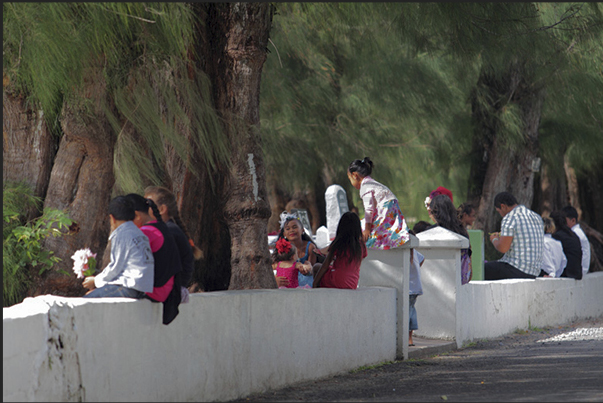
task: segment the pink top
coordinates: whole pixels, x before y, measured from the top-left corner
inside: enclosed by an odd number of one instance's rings
[[[289,285],[284,288],[297,288],[299,284],[298,279],[298,275],[299,271],[297,267],[297,262],[293,262],[292,266],[288,267],[281,267],[279,264],[284,263],[279,261],[277,264],[277,276],[282,277],[286,277],[289,281]]]
[[[147,237],[149,241],[151,247],[151,251],[154,253],[160,249],[164,242],[164,238],[160,230],[154,226],[148,225],[144,225],[140,228]],[[157,222],[155,221],[150,221],[149,223]]]
[[[151,251],[154,253],[160,249],[164,243],[164,239],[163,235],[159,229],[153,226],[149,225],[144,225],[140,228],[147,237],[149,241],[151,247]],[[160,302],[164,302],[169,295],[172,289],[174,281],[173,275],[162,287],[154,287],[152,291],[145,294],[156,301]],[[149,223],[157,222],[155,221],[150,221]]]
[[[362,247],[362,258],[349,264],[346,254],[339,257],[336,252],[329,268],[323,276],[320,282],[320,287],[327,288],[354,289],[358,288],[359,272],[362,260],[367,256],[367,249],[364,243],[361,243]]]

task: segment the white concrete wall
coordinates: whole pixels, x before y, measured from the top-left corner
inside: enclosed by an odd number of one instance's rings
[[[588,273],[582,280],[562,278],[511,279],[492,281],[473,281],[461,287],[457,303],[465,308],[457,314],[457,320],[461,325],[456,336],[457,345],[461,346],[469,342],[485,338],[492,338],[511,333],[519,329],[527,329],[531,327],[543,327],[567,324],[577,319],[596,318],[603,316],[603,272]]]
[[[396,322],[397,334],[397,358],[402,359],[408,359],[409,300],[409,279],[410,257],[410,249],[419,245],[419,240],[411,233],[409,241],[401,247],[388,250],[368,250],[368,255],[363,261],[360,270],[359,287],[370,287],[374,286],[385,287],[392,287],[396,289],[397,311],[397,318]]]
[[[562,278],[514,279],[490,281],[473,281],[461,286],[460,271],[460,249],[467,247],[465,238],[441,228],[435,228],[418,234],[419,244],[418,250],[425,256],[425,261],[421,269],[421,277],[424,294],[418,297],[415,305],[417,312],[419,329],[415,331],[416,335],[431,338],[455,340],[458,347],[483,338],[492,338],[511,333],[519,329],[560,325],[565,324],[577,319],[599,317],[603,315],[603,272],[589,273],[581,280]]]
[[[324,377],[396,358],[396,290],[375,287],[353,290],[317,289],[231,291],[191,294],[190,303],[181,305],[179,315],[169,326],[161,325],[162,306],[146,300],[69,298],[46,296],[26,299],[23,303],[3,309],[3,401],[224,401],[306,380]]]

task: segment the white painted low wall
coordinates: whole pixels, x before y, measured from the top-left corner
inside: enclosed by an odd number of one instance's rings
[[[466,239],[440,227],[421,233],[404,247],[388,251],[370,251],[361,266],[358,290],[313,289],[232,291],[192,294],[189,303],[181,305],[179,316],[168,327],[161,324],[162,305],[145,300],[68,298],[47,296],[26,299],[23,303],[3,309],[3,401],[225,401],[307,380],[325,377],[367,365],[408,357],[408,288],[409,248],[414,247],[426,257],[421,272],[424,293],[416,302],[419,326],[418,336],[455,340],[458,347],[477,339],[498,337],[522,329],[565,324],[575,319],[601,317],[603,313],[603,272],[588,273],[583,280],[557,279],[475,281],[460,285],[460,249],[469,246]]]
[[[411,233],[409,241],[401,247],[388,250],[368,250],[368,256],[363,260],[360,271],[359,287],[371,287],[375,286],[384,287],[392,287],[396,289],[397,311],[396,325],[397,333],[397,358],[402,359],[408,359],[409,300],[408,296],[409,292],[410,249],[418,246],[420,241]]]
[[[231,291],[191,294],[190,303],[181,305],[179,315],[169,326],[161,325],[162,306],[146,300],[70,298],[47,296],[26,299],[23,303],[3,309],[3,401],[224,401],[306,380],[324,377],[396,358],[396,289],[373,287],[354,290],[314,289]]]
[[[414,332],[417,336],[454,340],[459,348],[469,342],[484,338],[493,338],[531,327],[542,327],[566,324],[576,319],[597,318],[603,316],[603,272],[589,273],[581,280],[562,278],[514,279],[490,281],[471,281],[467,284],[461,286],[460,267],[460,248],[467,248],[467,239],[442,228],[435,228],[418,234],[419,244],[418,250],[425,256],[425,261],[421,269],[421,277],[424,294],[417,298],[415,305],[417,312],[419,329]]]

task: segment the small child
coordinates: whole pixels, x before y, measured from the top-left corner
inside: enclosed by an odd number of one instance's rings
[[[304,264],[297,262],[297,248],[284,238],[280,238],[276,243],[273,259],[274,262],[272,266],[276,272],[275,277],[279,288],[297,288],[299,284],[298,279],[299,272],[306,274],[311,270],[309,262]]]
[[[348,177],[351,183],[359,192],[363,202],[365,213],[365,227],[362,233],[363,240],[368,248],[385,250],[401,246],[409,240],[409,230],[399,206],[397,198],[389,188],[371,178],[373,163],[368,156],[361,160],[355,160],[348,166]]]
[[[361,262],[367,255],[367,249],[365,244],[362,239],[362,231],[359,218],[356,213],[348,211],[341,216],[336,232],[335,238],[328,248],[328,252],[324,262],[322,264],[318,263],[314,265],[314,279],[313,288],[321,287],[326,288],[354,289],[358,288],[359,273]]]

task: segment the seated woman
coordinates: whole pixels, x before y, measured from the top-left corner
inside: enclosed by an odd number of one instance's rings
[[[476,217],[476,211],[472,204],[466,202],[461,204],[457,209],[458,217],[462,225],[466,229],[472,226],[475,221]]]
[[[182,271],[182,264],[177,244],[167,225],[163,221],[155,203],[151,199],[147,199],[137,194],[127,194],[127,198],[132,201],[136,214],[134,222],[149,239],[155,263],[153,291],[145,293],[148,298],[155,302],[164,302],[164,314],[163,323],[167,324],[173,320],[176,315],[168,312],[174,312],[174,305],[180,305],[181,299],[180,284],[175,282],[175,276]]]
[[[448,195],[442,194],[436,196],[431,200],[429,212],[431,219],[437,223],[430,228],[438,226],[445,228],[469,239],[468,232],[458,219],[457,211]],[[466,284],[471,280],[472,276],[471,254],[472,252],[470,247],[467,249],[461,249],[461,284]]]
[[[323,263],[318,263],[313,267],[314,277],[313,288],[321,287],[326,288],[356,289],[358,286],[360,266],[362,261],[367,255],[367,249],[362,237],[362,230],[359,217],[356,213],[350,212],[346,212],[341,217],[337,227],[335,238],[329,246],[327,255]]]
[[[568,277],[580,280],[583,276],[581,259],[582,261],[582,250],[580,240],[576,234],[568,227],[565,213],[559,210],[551,213],[550,216],[554,223],[557,230],[551,236],[562,243],[563,251],[567,259],[567,264],[560,277]]]

